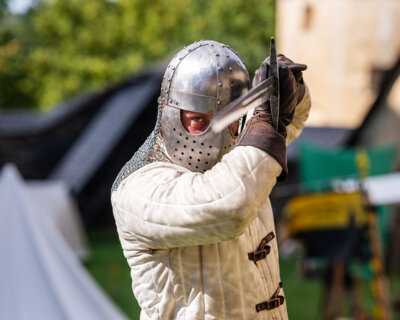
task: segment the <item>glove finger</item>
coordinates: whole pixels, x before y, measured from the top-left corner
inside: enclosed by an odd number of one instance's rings
[[[258,68],[255,72],[255,74],[252,81],[252,87],[254,87],[260,83],[261,82],[261,78],[259,69]]]
[[[296,63],[291,60],[284,55],[280,53],[277,56],[277,60],[279,65],[281,66],[283,64],[289,67],[293,73],[295,73],[303,71],[307,69],[307,65],[303,64]],[[269,59],[268,62],[269,64]]]
[[[268,74],[268,70],[269,66],[268,63],[270,63],[266,60],[268,60],[268,58],[262,62],[259,69],[258,69],[260,73],[261,77],[261,81],[266,79],[266,78]]]
[[[262,81],[266,79],[267,77],[269,67],[268,64],[268,58],[261,63],[260,68],[255,71],[255,74],[253,78],[252,85],[253,87],[260,83]]]
[[[280,85],[280,114],[290,114],[295,106],[297,101],[297,86],[295,78],[293,74],[287,66],[283,66],[280,70],[280,75],[279,79]]]
[[[296,81],[296,83],[302,83],[302,72],[298,72],[294,74]]]
[[[303,64],[300,64],[294,63],[290,65],[288,65],[288,66],[291,71],[295,74],[299,72],[305,71],[307,69],[307,65]]]
[[[281,53],[278,53],[277,56],[277,60],[278,62],[282,62],[286,64],[286,65],[293,64],[294,62]]]
[[[302,71],[306,70],[307,69],[307,65],[303,64],[299,64],[295,63],[287,64],[279,62],[279,67],[280,69],[284,68],[284,67],[289,69],[295,77],[296,83],[298,83],[302,82]]]

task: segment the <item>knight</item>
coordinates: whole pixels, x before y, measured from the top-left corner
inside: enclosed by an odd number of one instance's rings
[[[148,319],[287,319],[286,303],[280,276],[274,220],[269,195],[276,182],[287,174],[286,146],[299,135],[307,118],[311,104],[308,90],[302,78],[303,65],[296,64],[282,55],[278,55],[280,94],[279,127],[273,128],[269,101],[254,109],[248,117],[244,117],[228,126],[219,133],[212,132],[210,124],[214,115],[232,101],[246,93],[250,87],[250,78],[244,63],[232,48],[216,41],[200,41],[183,48],[169,63],[162,81],[156,125],[151,135],[122,169],[112,187],[111,199],[117,228],[123,251],[131,270],[133,292],[141,308],[141,320]],[[270,62],[267,57],[256,72],[253,82],[253,87],[266,78]]]

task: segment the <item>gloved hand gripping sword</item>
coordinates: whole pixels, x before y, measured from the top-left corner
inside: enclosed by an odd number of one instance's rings
[[[278,129],[279,107],[280,94],[279,89],[279,73],[276,50],[275,41],[273,37],[271,37],[270,44],[270,65],[267,71],[267,75],[266,79],[262,81],[245,94],[233,101],[215,115],[211,124],[212,128],[214,132],[221,132],[224,128],[244,115],[250,110],[267,102],[270,101],[271,108],[271,112],[274,128]]]
[[[293,119],[296,105],[300,102],[304,95],[305,91],[305,86],[302,79],[302,73],[308,66],[295,63],[281,54],[277,55],[276,52],[275,41],[271,37],[270,55],[261,65],[257,71],[253,80],[253,88],[243,95],[229,104],[214,116],[212,124],[212,129],[218,132],[248,112],[249,110],[254,109],[253,117],[247,123],[245,128],[236,145],[248,145],[256,147],[265,151],[278,161],[283,169],[283,175],[279,178],[283,179],[287,173],[286,150],[286,127],[290,124]]]

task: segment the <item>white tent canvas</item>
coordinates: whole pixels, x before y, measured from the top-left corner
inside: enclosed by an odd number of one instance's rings
[[[28,188],[13,166],[6,166],[2,171],[0,177],[0,319],[8,320],[39,319],[89,319],[127,319],[105,295],[82,266],[77,256],[68,244],[52,219],[48,218],[50,214],[43,212],[53,206],[45,206],[42,202],[54,200],[31,195]]]
[[[74,198],[70,194],[66,187],[62,182],[54,181],[33,181],[24,183],[25,190],[27,195],[30,199],[31,203],[35,203],[35,210],[31,210],[31,213],[34,214],[36,219],[41,220],[45,219],[52,223],[57,230],[77,256],[82,260],[86,260],[89,256],[89,250],[85,232],[82,223],[77,205]]]
[[[400,173],[395,173],[384,175],[375,176],[368,178],[365,183],[365,187],[368,193],[371,202],[376,205],[381,205],[396,204],[400,203]]]

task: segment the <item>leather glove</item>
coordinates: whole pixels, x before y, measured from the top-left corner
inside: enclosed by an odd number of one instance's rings
[[[302,71],[306,69],[306,65],[296,64],[280,53],[277,57],[279,69],[280,83],[280,105],[278,130],[276,131],[272,124],[272,119],[269,101],[263,105],[256,108],[252,117],[247,124],[236,145],[248,145],[256,147],[270,154],[282,167],[282,174],[278,177],[278,181],[284,180],[288,172],[286,154],[286,126],[290,124],[293,119],[295,107],[300,102],[304,95],[305,91],[304,83],[302,79]],[[253,79],[253,87],[266,78],[269,67],[269,56],[261,65],[259,69],[257,70]]]
[[[289,59],[282,54],[278,54],[277,58],[279,70],[280,94],[279,126],[279,130],[286,138],[286,127],[292,122],[296,105],[301,101],[305,93],[305,87],[302,75],[302,71],[306,70],[307,66],[303,64],[298,64]],[[256,70],[253,80],[253,87],[260,83],[261,81],[265,80],[269,71],[270,57],[267,57],[262,63],[259,69]],[[256,108],[255,112],[260,111],[263,109],[269,110],[269,100],[265,106]]]

